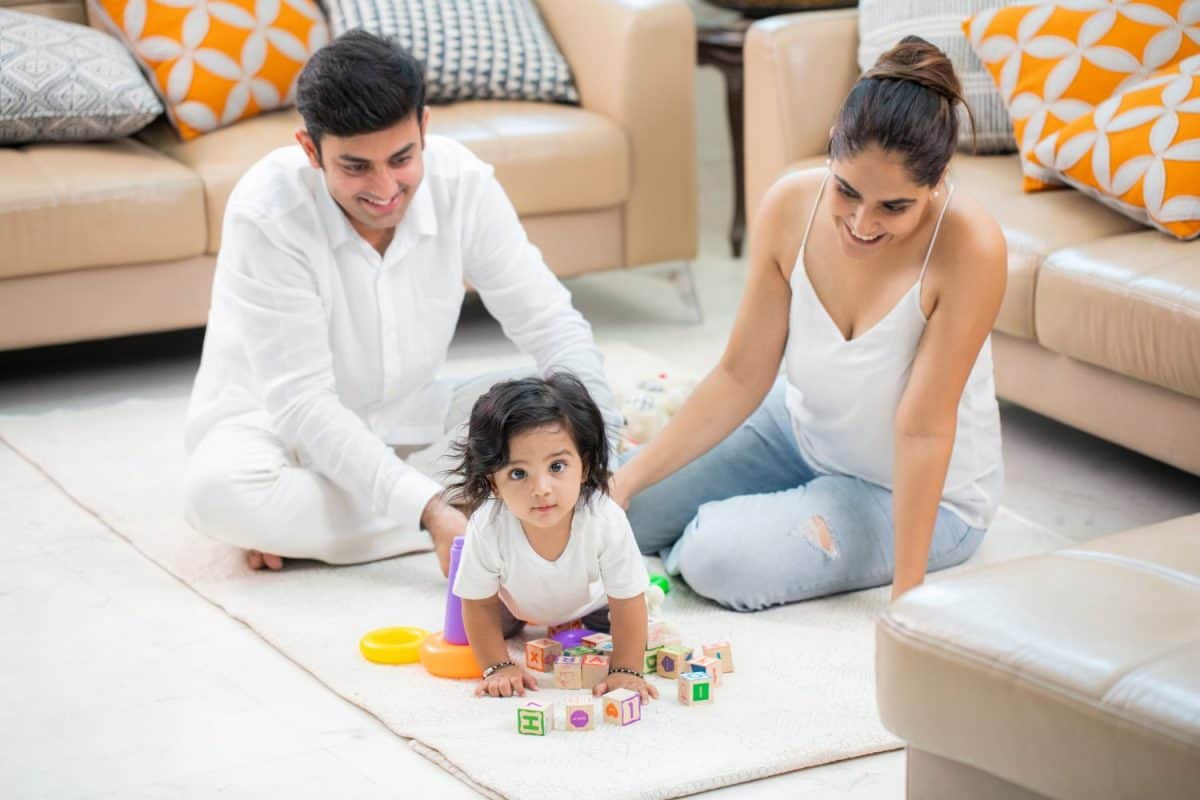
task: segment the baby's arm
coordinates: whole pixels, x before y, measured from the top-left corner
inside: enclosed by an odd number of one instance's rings
[[[610,620],[613,649],[611,668],[623,668],[632,670],[640,675],[643,666],[647,632],[647,613],[644,594],[638,594],[633,597],[622,599],[609,597]],[[621,672],[611,672],[607,679],[596,686],[595,694],[599,695],[618,687],[640,692],[644,704],[652,697],[657,699],[659,695],[655,687],[637,675]]]
[[[501,602],[497,595],[481,600],[462,599],[463,620],[469,643],[480,666],[484,671],[490,666],[508,661],[509,655],[503,636],[501,620]],[[537,690],[536,680],[520,666],[515,664],[495,671],[484,679],[475,690],[475,696],[491,695],[508,697],[514,694],[523,696],[526,688]]]

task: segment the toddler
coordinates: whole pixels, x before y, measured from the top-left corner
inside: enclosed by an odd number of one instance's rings
[[[455,445],[456,481],[450,488],[452,498],[466,507],[470,519],[453,591],[460,598],[468,640],[484,673],[475,695],[509,696],[538,688],[532,675],[509,659],[505,637],[517,631],[522,623],[551,627],[594,618],[607,606],[613,645],[608,678],[593,689],[597,695],[620,687],[641,693],[643,703],[659,694],[640,674],[646,644],[648,575],[624,511],[607,495],[609,450],[602,414],[579,379],[561,372],[546,378],[530,378],[499,383],[478,399],[473,407],[465,440]]]

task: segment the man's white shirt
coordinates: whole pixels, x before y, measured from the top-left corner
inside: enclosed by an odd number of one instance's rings
[[[650,584],[647,572],[625,512],[608,495],[597,495],[576,508],[567,545],[555,561],[547,560],[534,551],[519,520],[498,500],[488,500],[471,516],[453,590],[460,598],[481,600],[497,595],[515,617],[535,625],[557,625],[573,621],[605,606],[609,598],[626,599],[644,593]]]
[[[274,151],[249,170],[236,186],[227,205],[204,349],[189,408],[186,442],[189,452],[215,424],[228,420],[271,429],[306,465],[320,472],[381,516],[414,523],[440,484],[403,462],[389,446],[430,443],[442,436],[453,384],[437,378],[455,330],[467,281],[518,348],[533,356],[542,375],[557,369],[572,371],[586,384],[611,427],[620,422],[589,327],[527,236],[491,168],[455,141],[429,134],[424,147],[425,175],[383,256],[357,234],[298,145]]]

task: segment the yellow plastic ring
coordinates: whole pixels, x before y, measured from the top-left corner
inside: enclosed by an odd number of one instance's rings
[[[428,632],[423,629],[415,627],[388,627],[371,631],[360,639],[360,651],[366,659],[375,663],[390,664],[403,664],[414,663],[419,660],[419,649],[422,641],[428,636]]]
[[[457,679],[481,678],[481,669],[469,645],[457,645],[446,642],[441,632],[427,636],[420,646],[420,661],[431,674],[441,677]]]

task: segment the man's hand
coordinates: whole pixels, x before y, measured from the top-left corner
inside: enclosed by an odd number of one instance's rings
[[[448,577],[451,547],[455,537],[464,535],[467,527],[467,519],[462,512],[447,504],[441,497],[435,496],[426,506],[422,514],[420,523],[431,535],[435,549],[443,575]]]

